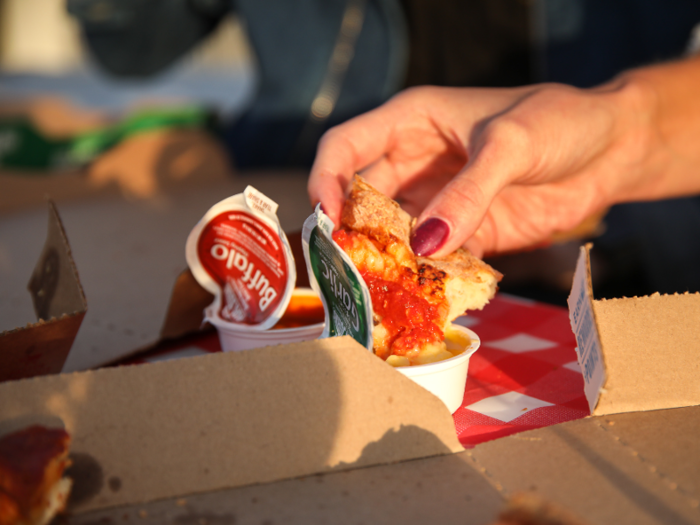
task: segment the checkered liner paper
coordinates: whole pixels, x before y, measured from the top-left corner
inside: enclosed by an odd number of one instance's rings
[[[499,293],[484,309],[459,318],[456,322],[475,331],[481,339],[481,347],[470,359],[468,378],[462,405],[453,415],[456,429],[460,442],[466,447],[526,430],[539,428],[588,416],[589,410],[583,388],[583,380],[575,351],[576,342],[569,323],[568,312],[565,308],[548,305]],[[131,363],[152,362],[199,355],[221,351],[217,334],[209,332],[203,335],[133,359]]]

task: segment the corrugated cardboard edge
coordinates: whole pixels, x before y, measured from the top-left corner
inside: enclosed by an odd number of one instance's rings
[[[592,245],[588,244],[581,247],[574,274],[571,292],[568,299],[570,323],[577,342],[576,352],[584,382],[584,392],[588,402],[590,411],[593,412],[598,402],[602,386],[606,380],[606,373],[605,360],[597,328],[597,322],[593,305],[593,295],[589,251]]]
[[[48,223],[46,240],[28,286],[39,322],[14,329],[0,334],[0,381],[4,381],[56,373],[61,371],[87,310],[87,303],[72,256],[70,246],[58,212],[53,202],[48,200]]]
[[[369,466],[463,451],[455,432],[453,419],[443,402],[396,371],[348,337],[343,337],[234,353],[222,353],[158,363],[50,376],[0,384],[0,420],[44,416],[60,417],[73,437],[72,454],[76,487],[71,509],[83,511],[272,481],[323,472]]]

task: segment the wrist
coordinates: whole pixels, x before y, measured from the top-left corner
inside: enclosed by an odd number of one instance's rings
[[[697,94],[700,83],[700,59],[696,58],[635,69],[623,73],[607,84],[598,88],[601,95],[609,100],[615,116],[618,152],[626,162],[623,168],[627,171],[620,179],[622,186],[616,198],[617,202],[637,200],[646,200],[676,197],[700,192],[700,150],[697,146],[700,135],[700,99]]]
[[[612,173],[610,179],[615,183],[610,186],[609,204],[654,198],[659,189],[656,179],[663,171],[663,167],[668,161],[667,155],[659,129],[660,97],[655,85],[642,76],[638,76],[635,71],[623,73],[604,85],[594,89],[608,105],[613,123],[613,130],[611,144],[607,152],[611,162],[611,168],[618,172]]]

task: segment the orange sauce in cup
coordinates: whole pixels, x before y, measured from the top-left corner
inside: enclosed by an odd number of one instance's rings
[[[325,319],[325,314],[322,301],[319,297],[312,293],[298,293],[294,291],[288,306],[284,314],[272,329],[292,328],[316,324],[323,323]]]

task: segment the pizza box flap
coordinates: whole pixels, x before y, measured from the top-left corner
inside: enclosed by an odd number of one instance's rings
[[[336,525],[381,524],[422,525],[434,523],[442,525],[492,525],[504,505],[504,497],[463,452],[385,465],[301,477],[265,484],[252,485],[155,501],[148,504],[137,504],[103,509],[72,515],[66,521],[72,525],[135,523],[142,525],[176,524],[191,525],[285,524],[289,525],[332,524]],[[553,525],[574,525],[567,522],[547,522]]]
[[[530,491],[581,518],[586,523],[603,525],[676,524],[700,524],[700,456],[697,445],[697,437],[700,432],[700,407],[690,407],[596,416],[522,433],[485,443],[465,452],[475,464],[487,471],[490,479],[506,495],[521,491]]]
[[[700,431],[700,406],[675,409],[597,416],[521,433],[484,443],[462,452],[339,472],[334,472],[160,500],[146,504],[132,504],[73,515],[69,521],[74,525],[134,521],[144,525],[159,523],[299,523],[388,523],[495,524],[506,502],[524,495],[547,506],[559,519],[523,520],[517,523],[586,524],[613,525],[700,524],[700,455],[695,453],[697,436]]]
[[[0,334],[0,381],[9,380],[61,372],[87,309],[87,303],[72,256],[70,247],[60,218],[53,202],[48,201],[48,224],[46,240],[28,284],[28,290],[38,322],[5,331]],[[32,232],[31,239],[36,238],[36,232]]]
[[[569,303],[571,321],[578,343],[577,353],[584,377],[586,393],[592,413],[596,415],[700,405],[700,335],[700,293],[666,295],[654,294],[650,296],[601,300],[594,300],[589,257],[590,244],[581,249]]]
[[[266,482],[312,474],[463,451],[457,439],[452,417],[442,402],[347,337],[230,353],[221,353],[144,365],[108,368],[0,383],[0,421],[38,417],[59,417],[73,437],[72,454],[76,494],[91,493],[73,504],[73,510],[80,511]],[[79,486],[88,479],[89,488]]]

